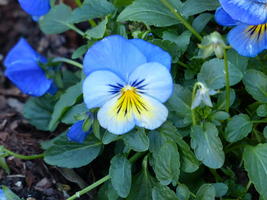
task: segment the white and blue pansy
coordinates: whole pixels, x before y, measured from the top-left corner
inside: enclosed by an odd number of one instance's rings
[[[266,7],[267,3],[267,0],[220,0],[220,2],[224,10],[234,19],[238,21],[243,23],[252,25],[265,24],[267,21],[267,11]]]
[[[236,20],[228,13],[222,8],[218,8],[215,15],[215,18],[218,24],[220,24],[224,26],[235,26],[228,34],[228,35],[227,39],[230,45],[241,55],[249,57],[254,57],[264,50],[267,49],[267,23],[255,25],[247,24],[246,24]]]
[[[163,104],[169,98],[172,93],[173,85],[172,78],[169,71],[171,63],[171,58],[168,53],[156,46],[142,40],[128,40],[120,36],[116,35],[107,37],[97,43],[89,49],[84,59],[84,71],[87,76],[83,84],[83,89],[84,101],[89,109],[99,107],[97,117],[101,126],[114,134],[122,134],[126,133],[135,127],[135,125],[152,130],[158,128],[167,118],[168,114],[168,110]]]
[[[44,57],[39,54],[34,50],[32,48],[25,39],[21,38],[17,44],[10,50],[4,61],[4,64],[6,68],[5,75],[24,93],[33,96],[41,96],[47,93],[55,93],[56,89],[55,85],[54,85],[53,81],[47,78],[45,72],[40,68],[39,64],[48,62]]]
[[[24,11],[31,15],[34,18],[32,19],[37,19],[42,16],[48,13],[50,9],[50,0],[18,0],[20,5]]]

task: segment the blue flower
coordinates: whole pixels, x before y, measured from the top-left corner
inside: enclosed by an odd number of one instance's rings
[[[1,188],[0,190],[0,200],[7,200],[6,196],[3,190]]]
[[[137,39],[129,40],[117,35],[107,37],[93,45],[88,51],[84,59],[84,71],[87,76],[83,84],[84,101],[89,109],[93,108],[100,107],[97,117],[101,126],[114,134],[123,134],[133,129],[135,125],[152,130],[158,128],[167,118],[168,114],[168,110],[162,103],[166,102],[172,93],[173,85],[172,78],[169,71],[171,66],[171,58],[169,54],[158,47],[143,40]]]
[[[225,26],[235,26],[228,34],[227,38],[230,45],[241,55],[249,57],[254,57],[264,50],[267,49],[267,24],[260,24],[256,25],[246,24],[236,20],[228,13],[222,8],[218,8],[215,15],[215,18],[218,24]]]
[[[55,93],[56,89],[53,81],[47,78],[44,71],[39,67],[39,63],[47,63],[46,59],[36,52],[32,48],[23,37],[10,51],[4,61],[4,64],[6,67],[5,75],[24,93],[33,96],[41,96],[48,92],[49,93]]]
[[[81,143],[85,140],[87,135],[92,132],[90,131],[92,130],[90,130],[86,132],[84,132],[82,127],[83,127],[84,120],[80,120],[82,121],[79,121],[72,125],[67,132],[67,136],[70,141]]]
[[[253,25],[263,24],[267,22],[267,10],[266,8],[267,0],[220,0],[220,2],[224,10],[234,19],[243,23]]]
[[[37,19],[42,16],[48,13],[50,9],[50,0],[18,0],[23,10],[25,11],[29,14],[35,19]]]

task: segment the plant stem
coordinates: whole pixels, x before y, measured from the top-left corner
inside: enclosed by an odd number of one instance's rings
[[[82,5],[81,0],[75,0],[76,5],[79,7]]]
[[[77,192],[72,196],[67,199],[68,200],[75,200],[75,199],[80,197],[81,195],[85,194],[98,186],[107,181],[111,178],[110,175],[106,175],[106,176],[100,179],[94,183],[85,188],[84,189]],[[144,152],[139,152],[137,153],[128,160],[132,163],[133,163],[138,159],[144,155],[146,153]]]
[[[30,156],[18,154],[9,150],[4,147],[1,149],[1,150],[10,156],[15,156],[13,157],[25,160],[30,160],[42,158],[44,157],[44,154],[42,154],[30,155]]]
[[[66,24],[69,28],[76,32],[83,37],[86,37],[86,35],[82,30],[78,29],[75,25],[71,24]]]
[[[176,63],[183,67],[187,69],[189,68],[186,64],[180,61],[179,61]]]
[[[202,36],[198,33],[180,13],[178,13],[177,9],[175,9],[171,3],[170,4],[168,0],[160,0],[175,16],[191,33],[201,41],[202,40]]]
[[[228,51],[224,50],[224,70],[225,76],[226,92],[226,98],[225,111],[228,112],[229,112],[230,104],[230,86],[229,73],[228,60],[227,56],[227,52]]]
[[[92,19],[88,21],[90,22],[88,23],[92,26],[90,27],[94,27],[97,26],[96,22]]]
[[[195,109],[191,109],[192,115],[192,123],[194,126],[197,125],[197,124],[196,118]],[[196,91],[198,87],[199,84],[197,83],[199,82],[195,83],[193,88],[192,95],[192,104],[195,98]]]
[[[260,120],[255,120],[251,122],[255,124],[263,123],[267,123],[267,118]]]
[[[73,60],[66,58],[61,57],[57,57],[53,59],[53,62],[62,62],[70,64],[77,67],[81,69],[83,68],[83,65]]]

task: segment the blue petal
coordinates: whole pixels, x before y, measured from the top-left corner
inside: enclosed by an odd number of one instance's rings
[[[84,101],[89,109],[97,107],[101,107],[103,105],[117,94],[120,93],[120,90],[125,84],[117,75],[110,71],[109,71],[99,70],[101,71],[96,71],[91,73],[85,80],[83,84],[83,91]]]
[[[22,8],[29,14],[33,16],[42,16],[48,13],[50,9],[50,0],[19,0],[19,2]]]
[[[46,59],[36,52],[28,43],[24,38],[21,38],[17,44],[10,50],[4,61],[4,64],[7,68],[11,66],[13,63],[27,61],[46,62]]]
[[[9,67],[6,69],[5,74],[23,93],[33,96],[41,96],[45,94],[50,88],[53,82],[47,78],[43,70],[39,67],[37,63],[32,61],[21,61],[14,63]]]
[[[261,1],[249,0],[220,0],[220,2],[224,10],[234,19],[239,21],[243,23],[254,25],[266,23],[267,19],[266,1],[260,0]]]
[[[225,10],[221,7],[217,9],[215,15],[215,19],[217,23],[223,26],[234,26],[238,24],[239,22],[235,20],[227,13],[226,14]]]
[[[172,93],[173,87],[173,83],[171,75],[169,71],[162,65],[158,63],[154,63],[150,62],[152,63],[146,63],[138,67],[130,76],[129,81],[129,85],[130,85],[136,88],[138,92],[148,95],[156,99],[160,102],[166,102],[171,95]]]
[[[171,57],[168,52],[165,51],[159,47],[143,40],[139,39],[131,39],[133,40],[128,40],[133,44],[146,56],[147,62],[157,62],[161,64],[166,67],[170,70],[171,68]]]
[[[7,200],[6,196],[3,190],[1,188],[0,190],[0,200]]]
[[[69,140],[75,142],[79,143],[83,143],[86,138],[86,136],[92,131],[90,130],[86,132],[84,132],[82,128],[83,126],[84,120],[80,120],[82,121],[79,121],[72,125],[69,129],[67,133],[67,136]]]
[[[266,24],[262,25],[254,26],[250,26],[243,24],[241,24],[236,27],[229,32],[228,36],[228,40],[231,46],[241,55],[249,57],[253,57],[257,56],[260,52],[267,48],[267,33],[266,35],[267,26]]]
[[[94,44],[88,51],[84,59],[84,71],[86,75],[87,75],[96,70],[109,70],[119,75],[122,79],[127,80],[130,73],[138,66],[147,62],[146,57],[132,44],[126,39],[121,36],[117,35],[113,35],[105,38],[102,40]]]

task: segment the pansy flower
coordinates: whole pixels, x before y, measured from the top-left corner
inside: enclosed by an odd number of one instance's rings
[[[0,200],[7,200],[6,196],[3,190],[1,188],[0,190]]]
[[[234,18],[225,10],[221,7],[216,10],[215,18],[218,24],[225,26],[235,26],[228,34],[227,38],[230,45],[241,55],[249,57],[254,57],[267,48],[267,24],[261,24],[255,25],[249,24],[243,23],[245,22],[238,21]],[[267,10],[265,6],[266,11],[267,13]],[[252,2],[250,1],[248,0],[248,2]],[[243,0],[242,1],[239,2],[243,2]],[[228,1],[231,2],[233,1]]]
[[[91,128],[90,130],[85,132],[83,129],[83,126],[84,120],[81,120],[77,122],[71,126],[67,132],[67,136],[69,140],[74,142],[81,143],[85,140],[88,134],[91,133]]]
[[[6,67],[5,75],[24,93],[33,96],[41,96],[48,92],[53,94],[56,90],[53,81],[47,78],[45,72],[40,68],[39,64],[47,62],[45,58],[39,54],[34,50],[32,48],[25,39],[22,38],[10,51],[4,60],[4,64]]]
[[[126,133],[135,127],[135,125],[152,130],[158,128],[167,118],[168,114],[168,110],[163,104],[169,98],[172,93],[173,85],[172,78],[169,71],[171,66],[171,58],[169,54],[158,47],[143,40],[137,39],[129,40],[117,35],[107,37],[93,45],[88,51],[84,59],[84,71],[87,76],[83,84],[84,101],[89,109],[100,107],[97,117],[101,126],[114,134],[122,134]]]
[[[21,5],[22,9],[33,17],[33,19],[37,20],[40,17],[48,13],[50,9],[50,0],[18,0],[20,5]]]

